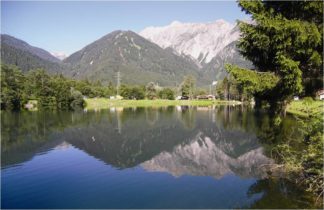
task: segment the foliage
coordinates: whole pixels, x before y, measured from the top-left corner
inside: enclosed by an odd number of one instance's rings
[[[120,88],[120,95],[125,99],[131,99],[140,100],[145,98],[145,91],[144,87],[136,86],[133,87],[127,86],[123,84]]]
[[[322,83],[317,81],[322,78],[323,73],[322,68],[323,58],[323,3],[319,1],[288,2],[284,1],[246,1],[242,0],[238,2],[244,12],[252,16],[253,22],[239,22],[239,26],[241,31],[241,38],[238,45],[243,56],[252,62],[258,72],[272,72],[280,80],[272,82],[268,81],[265,86],[257,79],[259,74],[254,74],[247,70],[241,69],[241,72],[236,74],[235,77],[249,91],[256,97],[262,100],[266,100],[272,105],[276,106],[277,102],[283,102],[291,100],[292,96],[301,93],[304,87],[306,91],[305,94],[314,94],[317,89],[321,88]],[[249,80],[247,75],[253,76],[253,79]]]
[[[297,179],[301,179],[302,183],[306,185],[307,190],[319,195],[323,194],[324,190],[323,173],[323,147],[324,143],[323,130],[323,120],[322,116],[318,115],[310,118],[306,120],[300,120],[299,122],[301,131],[303,135],[303,149],[299,149],[290,144],[289,141],[282,142],[275,146],[275,150],[280,157],[280,161],[284,163],[285,169],[289,172],[300,173],[301,171],[302,175],[297,176]]]
[[[207,95],[207,91],[206,90],[201,88],[197,88],[194,94],[195,97],[201,95]]]
[[[60,75],[53,76],[49,76],[43,69],[38,69],[30,71],[27,75],[22,74],[22,73],[17,67],[13,66],[2,65],[1,68],[1,109],[18,109],[22,108],[24,104],[26,104],[29,99],[35,99],[38,101],[38,105],[43,108],[58,109],[68,109],[72,108],[71,105],[72,101],[74,106],[78,105],[83,106],[83,97],[81,93],[73,93],[72,88],[71,81],[67,79]]]
[[[74,109],[83,108],[85,105],[85,101],[83,100],[83,96],[81,92],[73,89],[72,87],[71,92],[71,97],[70,102],[71,100],[70,105],[72,109]]]
[[[188,75],[190,76],[185,76],[183,82],[181,84],[180,88],[182,96],[186,96],[190,98],[191,99],[193,99],[194,93],[195,92],[196,80],[192,75]]]
[[[306,112],[309,117],[310,112],[310,108],[309,110],[310,105],[315,101],[310,97],[305,97],[303,100],[303,104],[306,108]]]
[[[305,174],[305,182],[307,186],[307,190],[314,192],[320,195],[324,193],[323,166],[323,147],[324,143],[323,130],[323,120],[318,118],[311,119],[311,123],[307,125],[308,126],[303,128],[306,130],[306,134],[307,146],[301,157],[304,170]],[[308,132],[306,128],[311,128]]]
[[[233,76],[235,80],[238,84],[242,91],[246,91],[249,94],[257,96],[262,95],[266,95],[266,93],[272,90],[277,85],[279,81],[279,77],[274,74],[275,73],[265,72],[258,72],[251,70],[239,68],[240,67],[230,65],[226,65],[226,68],[229,73]]]
[[[317,115],[323,112],[324,105],[323,101],[316,100],[315,102],[311,97],[306,97],[301,100],[297,101],[294,101],[289,104],[287,108],[287,112],[301,117],[308,117]]]
[[[146,97],[151,100],[154,99],[158,98],[157,97],[157,85],[153,82],[149,82],[146,87]]]
[[[163,99],[174,100],[175,98],[173,90],[169,88],[164,88],[160,91],[159,91],[158,95],[160,99]]]
[[[230,77],[225,77],[223,80],[218,82],[215,89],[216,91],[216,97],[217,97],[224,100],[232,100],[249,101],[251,97],[251,94],[246,94],[248,93],[244,90],[242,85],[231,75],[228,76]]]
[[[18,68],[14,66],[1,65],[1,109],[20,109],[20,108],[27,100],[26,95],[24,91],[24,76]]]
[[[290,113],[294,109],[298,109],[298,115],[288,117],[276,116],[269,116],[269,118],[262,118],[258,124],[259,128],[257,134],[258,137],[263,144],[266,152],[272,157],[276,159],[276,166],[272,168],[285,169],[286,178],[298,183],[306,189],[319,195],[323,192],[323,148],[324,144],[323,131],[323,101],[314,101],[310,98],[306,98],[306,101],[294,101],[289,106]],[[297,116],[303,116],[303,118],[297,118]],[[306,114],[308,110],[310,114]]]

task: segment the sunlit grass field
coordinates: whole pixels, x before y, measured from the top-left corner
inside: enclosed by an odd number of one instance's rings
[[[305,104],[303,100],[298,100],[300,101],[294,101],[290,103],[287,109],[287,113],[288,113],[304,117],[308,117],[314,115],[322,113],[323,115],[324,111],[324,101],[317,100],[308,105]]]
[[[165,106],[188,105],[197,106],[207,106],[215,104],[223,105],[232,105],[239,104],[241,103],[237,101],[233,101],[211,100],[114,100],[103,98],[87,98],[89,99],[85,99],[86,103],[86,109],[102,109],[112,107],[146,107],[150,106],[154,107]]]

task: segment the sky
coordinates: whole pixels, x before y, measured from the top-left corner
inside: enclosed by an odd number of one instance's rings
[[[167,25],[174,21],[199,23],[210,22],[220,19],[233,23],[238,19],[246,19],[248,18],[240,9],[235,1],[220,1],[194,2],[176,1],[152,2],[144,1],[140,2],[128,1],[98,1],[94,2],[76,1],[1,1],[1,33],[10,35],[23,40],[33,46],[42,48],[50,52],[63,53],[68,55],[80,49],[101,37],[115,30],[130,30],[138,32],[149,26],[162,26]]]

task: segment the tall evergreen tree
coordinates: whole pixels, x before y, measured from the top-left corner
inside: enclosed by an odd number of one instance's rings
[[[184,77],[184,79],[181,85],[181,90],[182,96],[186,96],[190,98],[191,99],[193,99],[196,85],[196,79],[191,75],[187,75],[189,76]]]
[[[153,99],[157,98],[157,93],[156,84],[153,82],[149,82],[146,86],[146,96],[147,98],[152,100]]]
[[[304,90],[304,94],[314,94],[318,88],[322,87],[323,77],[322,65],[323,63],[323,2],[319,1],[293,1],[289,2],[283,1],[241,1],[238,2],[244,12],[252,16],[252,22],[239,22],[241,33],[241,38],[239,42],[239,47],[243,56],[252,62],[258,72],[269,72],[275,75],[276,79],[264,89],[256,90],[251,91],[257,99],[269,101],[274,109],[278,105],[285,105],[295,94],[299,94]],[[244,76],[244,70],[233,66],[227,66],[228,71],[236,77],[239,75]],[[251,84],[261,80],[250,81]],[[262,77],[262,74],[254,78]],[[236,72],[243,71],[243,74]],[[239,82],[241,78],[236,78]],[[245,83],[249,80],[246,78]],[[260,85],[255,86],[260,88]]]

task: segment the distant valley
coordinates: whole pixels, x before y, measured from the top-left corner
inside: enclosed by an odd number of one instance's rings
[[[1,53],[2,63],[17,65],[25,72],[31,69],[42,68],[53,74],[60,73],[66,76],[78,79],[87,79],[91,81],[99,81],[105,84],[110,83],[115,83],[116,72],[121,72],[122,83],[129,84],[146,84],[151,81],[155,82],[163,86],[174,86],[179,85],[185,75],[193,75],[197,80],[197,86],[208,86],[212,81],[221,79],[227,74],[224,68],[225,63],[230,63],[239,64],[242,66],[251,67],[251,64],[239,54],[236,44],[239,38],[239,31],[238,27],[222,20],[219,20],[211,23],[186,23],[174,22],[167,26],[161,27],[149,27],[138,33],[130,31],[114,31],[93,42],[62,60],[58,59],[50,53],[40,48],[34,47],[23,41],[8,35],[1,35]]]

